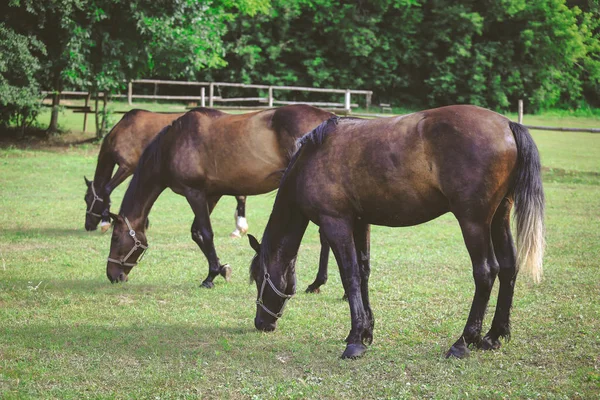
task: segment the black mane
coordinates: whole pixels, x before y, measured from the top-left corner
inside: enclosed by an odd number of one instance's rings
[[[144,150],[139,160],[128,188],[122,202],[120,212],[121,214],[125,208],[129,208],[134,201],[138,189],[143,183],[141,177],[142,174],[146,174],[154,176],[157,175],[160,168],[162,154],[161,147],[162,138],[163,138],[172,125],[168,125],[162,129],[159,133]]]

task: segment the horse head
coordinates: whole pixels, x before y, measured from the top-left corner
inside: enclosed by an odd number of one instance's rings
[[[254,322],[257,329],[264,331],[272,331],[276,329],[277,320],[281,317],[287,301],[294,295],[295,289],[295,277],[294,268],[286,268],[295,263],[295,258],[287,265],[276,262],[280,257],[262,257],[265,251],[264,240],[262,247],[254,236],[248,235],[250,246],[257,252],[251,263],[250,272],[250,279],[255,281],[258,293],[256,302],[257,308]]]
[[[103,233],[110,227],[109,219],[110,197],[103,186],[101,187],[96,187],[93,181],[88,180],[84,175],[85,184],[86,182],[87,190],[84,199],[86,203],[85,230],[89,231],[97,230],[96,229],[98,225],[102,220],[101,228]]]
[[[143,231],[140,230],[136,231],[132,228],[131,224],[127,218],[120,215],[110,214],[110,216],[113,220],[113,231],[109,256],[107,260],[107,264],[106,273],[108,278],[112,283],[119,282],[124,282],[128,280],[128,275],[132,269],[140,261],[148,247],[146,237]]]

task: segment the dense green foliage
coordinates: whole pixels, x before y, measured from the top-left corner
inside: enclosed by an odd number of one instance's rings
[[[600,8],[598,0],[386,0],[362,1],[330,0],[161,0],[157,1],[75,0],[11,0],[0,6],[0,51],[14,53],[6,58],[19,66],[7,69],[6,61],[0,67],[0,79],[15,90],[26,91],[28,99],[41,89],[53,91],[67,88],[110,93],[123,89],[125,80],[139,78],[192,79],[345,88],[369,89],[374,91],[374,100],[414,109],[456,103],[471,103],[499,110],[514,109],[519,98],[525,99],[528,112],[551,108],[579,108],[600,105]],[[12,103],[12,108],[30,115],[29,109]],[[3,89],[4,105],[11,94]],[[27,75],[27,79],[15,79],[15,74]]]
[[[599,26],[600,20],[598,1],[525,0],[381,0],[366,2],[349,2],[341,0],[274,0],[271,13],[252,18],[244,17],[233,21],[226,39],[228,68],[213,72],[218,79],[257,82],[373,89],[378,100],[414,107],[435,106],[453,103],[470,103],[504,110],[515,107],[517,98],[525,98],[530,110],[552,107],[576,107],[588,102],[598,105],[600,70]]]
[[[39,108],[39,86],[35,76],[41,68],[35,52],[41,53],[43,49],[42,44],[34,38],[30,38],[16,33],[0,22],[0,125],[6,125],[13,123],[20,127],[22,131],[36,115]]]

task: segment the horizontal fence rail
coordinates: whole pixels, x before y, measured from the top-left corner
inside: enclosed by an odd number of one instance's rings
[[[267,108],[271,108],[277,105],[308,104],[318,107],[335,107],[331,110],[349,114],[352,107],[356,108],[359,104],[350,102],[351,94],[365,95],[367,108],[371,105],[371,97],[373,92],[368,90],[332,89],[289,86],[276,86],[253,84],[246,84],[222,82],[199,82],[141,79],[128,82],[128,94],[109,94],[109,98],[127,98],[130,105],[133,98],[153,100],[200,101],[202,107],[206,107],[206,101],[208,97],[210,107],[225,109],[252,110]],[[133,94],[132,83],[151,84],[157,85],[161,84],[170,85],[195,86],[201,87],[201,96],[151,95]],[[313,102],[276,100],[273,95],[274,90],[300,91],[345,94],[344,103],[330,102]],[[268,89],[268,97],[247,97],[225,98],[214,94],[214,86],[262,89]],[[89,104],[90,100],[106,99],[104,92],[100,92],[94,97],[89,92],[81,91],[60,91],[58,96],[77,97],[85,97],[85,106],[68,106],[78,113],[84,113],[84,131],[86,131],[87,114],[95,112]],[[578,128],[545,126],[523,125],[529,129],[549,131],[568,132],[600,133],[600,128]],[[265,106],[214,106],[214,103],[233,103],[236,102],[256,102],[269,105]],[[389,117],[391,114],[371,113],[351,113],[355,116],[373,118]],[[518,122],[523,124],[523,102],[519,99],[518,110]],[[57,92],[41,91],[45,98]],[[205,93],[205,87],[209,87],[209,97]],[[386,108],[391,111],[390,105],[385,104]],[[155,86],[155,94],[157,91],[157,86]]]

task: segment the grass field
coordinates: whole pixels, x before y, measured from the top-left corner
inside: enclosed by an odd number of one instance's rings
[[[253,252],[245,240],[230,239],[235,201],[224,197],[213,214],[216,247],[222,261],[233,266],[232,282],[226,283],[219,277],[213,290],[198,288],[207,271],[207,262],[189,235],[192,213],[184,198],[166,191],[155,204],[148,233],[150,248],[142,263],[133,270],[127,284],[111,285],[105,275],[110,235],[84,231],[84,175],[93,176],[98,148],[96,144],[68,145],[75,135],[52,139],[53,146],[4,146],[0,151],[0,398],[293,398],[599,398],[600,388],[600,135],[533,131],[542,156],[547,207],[547,248],[544,280],[538,286],[525,276],[518,278],[512,316],[512,340],[495,352],[473,351],[467,360],[445,360],[443,354],[460,334],[466,320],[474,287],[469,259],[455,219],[450,214],[423,225],[405,229],[372,228],[371,300],[376,319],[374,342],[364,358],[352,361],[339,359],[350,326],[349,311],[333,258],[330,262],[330,280],[318,296],[301,293],[316,275],[319,250],[317,228],[310,226],[302,243],[298,261],[298,294],[290,302],[276,332],[262,334],[254,329],[256,287],[248,283],[248,268]],[[249,231],[260,238],[274,200],[274,193],[248,198]],[[600,118],[526,116],[526,124],[600,127]],[[489,328],[498,288],[494,288],[484,329]],[[126,184],[113,193],[113,211],[118,209]],[[68,115],[62,120],[80,130]]]

